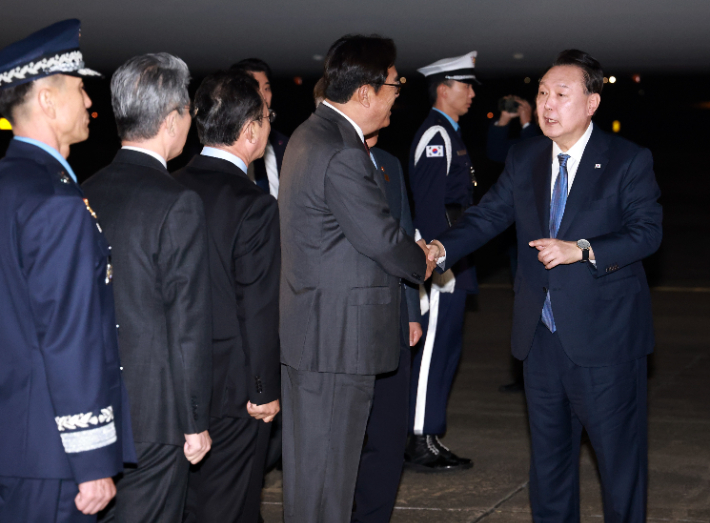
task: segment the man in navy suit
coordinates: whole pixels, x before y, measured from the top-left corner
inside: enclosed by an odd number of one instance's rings
[[[650,152],[621,138],[606,134],[592,124],[592,117],[600,104],[603,75],[600,64],[583,51],[564,50],[540,81],[536,108],[544,137],[528,139],[510,149],[503,175],[477,206],[469,209],[459,223],[432,242],[429,255],[443,270],[516,222],[519,257],[516,279],[512,346],[513,356],[524,361],[524,377],[532,444],[529,493],[535,522],[579,522],[579,450],[582,430],[586,428],[598,461],[603,489],[605,522],[645,522],[647,482],[647,357],[654,345],[650,293],[641,261],[660,246],[662,210]]]
[[[67,160],[71,145],[87,139],[91,101],[83,88],[82,76],[99,75],[85,66],[79,47],[80,20],[66,20],[44,29],[0,51],[0,112],[12,122],[14,137],[0,167],[0,380],[0,522],[92,522],[116,493],[112,477],[123,470],[123,463],[136,461],[125,391],[121,377],[114,310],[110,248]]]
[[[280,175],[284,155],[289,138],[272,127],[269,136],[264,156],[255,160],[248,167],[248,176],[263,190],[278,199],[278,195]],[[241,70],[253,77],[259,84],[259,90],[272,114],[271,119],[275,118],[275,113],[271,110],[272,102],[271,70],[268,64],[259,58],[248,58],[234,64],[230,68]]]

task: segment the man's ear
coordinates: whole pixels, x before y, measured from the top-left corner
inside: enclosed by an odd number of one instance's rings
[[[593,116],[597,110],[601,102],[601,97],[597,92],[588,97],[587,105],[588,115]]]
[[[177,129],[176,122],[177,114],[177,110],[172,110],[165,119],[163,123],[167,132],[169,136],[174,137],[176,134]]]
[[[370,86],[366,84],[358,88],[355,93],[356,100],[362,105],[367,108],[369,108],[371,102],[370,98],[372,94],[372,90]]]
[[[252,144],[256,142],[257,138],[257,132],[256,127],[258,122],[254,120],[250,120],[250,121],[246,123],[242,131],[247,141]]]
[[[49,86],[43,86],[40,87],[35,95],[39,106],[46,116],[51,119],[55,119],[57,115],[57,90]]]
[[[437,97],[439,98],[446,99],[448,96],[448,86],[443,83],[440,83],[437,87]]]

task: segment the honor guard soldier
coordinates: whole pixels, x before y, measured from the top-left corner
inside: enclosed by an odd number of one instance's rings
[[[66,158],[72,144],[87,140],[90,100],[83,88],[82,76],[100,76],[85,66],[79,47],[80,20],[66,20],[44,29],[0,51],[0,113],[10,121],[15,135],[0,166],[0,331],[0,438],[4,442],[0,450],[0,522],[90,522],[116,493],[112,477],[123,469],[123,462],[136,460],[118,356],[110,248]]]
[[[459,118],[467,113],[474,95],[473,84],[477,82],[474,72],[477,51],[462,56],[443,59],[417,70],[426,77],[432,109],[415,136],[410,153],[409,170],[410,184],[414,200],[414,225],[427,242],[453,225],[473,201],[473,191],[476,184],[475,172],[461,135]],[[427,333],[413,362],[410,403],[410,435],[405,456],[406,467],[425,472],[436,472],[472,468],[472,460],[458,457],[440,442],[439,437],[446,432],[446,410],[448,397],[461,354],[463,322],[467,294],[478,293],[475,266],[465,259],[444,274],[434,273],[431,284],[421,288],[423,319]]]

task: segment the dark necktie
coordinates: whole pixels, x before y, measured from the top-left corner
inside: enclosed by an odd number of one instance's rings
[[[549,226],[550,238],[556,238],[562,218],[564,214],[568,192],[568,179],[567,162],[571,156],[564,154],[558,155],[559,165],[559,173],[554,186],[550,207],[550,215]],[[549,290],[548,289],[542,312],[542,321],[553,334],[556,330],[556,327],[553,315]]]

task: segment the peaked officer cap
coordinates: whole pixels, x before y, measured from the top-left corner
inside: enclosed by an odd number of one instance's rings
[[[474,69],[477,55],[477,51],[473,51],[461,56],[441,59],[427,66],[417,69],[431,82],[439,82],[443,80],[454,80],[469,84],[480,83],[476,78]]]
[[[85,68],[83,57],[79,49],[80,29],[80,19],[70,19],[53,24],[27,37],[0,50],[0,89],[12,87],[55,74],[62,74],[74,76],[102,76],[98,72]]]

